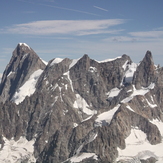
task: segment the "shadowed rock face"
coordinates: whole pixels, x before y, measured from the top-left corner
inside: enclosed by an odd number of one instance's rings
[[[145,56],[141,63],[139,65],[134,75],[133,84],[135,84],[136,89],[141,89],[141,87],[146,87],[150,85],[152,83],[156,81],[156,68],[155,68],[153,60],[152,55],[150,51],[147,51]]]
[[[135,128],[144,132],[149,143],[153,145],[159,144],[162,140],[162,136],[158,127],[152,123],[152,120],[159,119],[161,123],[163,120],[162,112],[163,98],[163,86],[162,82],[163,74],[162,68],[156,68],[154,65],[151,52],[147,51],[146,55],[142,61],[138,66],[134,74],[133,80],[129,82],[125,80],[126,75],[130,70],[132,62],[129,56],[125,55],[114,60],[105,62],[100,62],[90,59],[88,55],[84,55],[83,57],[76,61],[66,58],[57,62],[53,58],[46,67],[44,64],[33,50],[25,44],[19,44],[13,53],[11,60],[4,73],[1,85],[1,95],[0,116],[0,143],[3,151],[4,142],[3,138],[18,140],[21,136],[25,136],[27,140],[35,139],[34,152],[37,163],[52,163],[71,162],[72,157],[80,156],[84,153],[92,153],[95,155],[88,158],[85,157],[81,162],[87,163],[91,162],[100,163],[114,163],[119,154],[117,149],[126,149],[125,139],[130,135],[131,129]],[[35,93],[29,97],[27,96],[23,102],[18,105],[10,101],[14,93],[29,79],[30,75],[38,69],[44,70],[37,82]],[[105,113],[105,117],[99,123],[97,120],[102,113]],[[151,162],[157,159],[152,157],[145,160],[140,161]]]
[[[16,48],[13,53],[12,57],[3,74],[2,81],[0,87],[0,94],[1,96],[0,101],[4,102],[7,100],[11,100],[11,99],[14,94],[29,78],[32,73],[39,69],[43,69],[45,68],[45,64],[42,61],[37,55],[30,47],[25,44],[18,44]]]

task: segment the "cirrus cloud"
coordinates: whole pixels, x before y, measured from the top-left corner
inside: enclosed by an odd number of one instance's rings
[[[154,37],[152,38],[159,37],[163,37],[163,31],[142,31],[138,32],[132,32],[128,33],[132,36],[137,37]]]
[[[117,31],[117,33],[122,30],[112,30],[110,29],[111,27],[119,25],[125,23],[125,20],[121,19],[105,19],[103,20],[47,20],[31,22],[23,24],[17,24],[10,27],[5,28],[0,30],[1,33],[23,34],[38,35],[42,35],[61,34],[82,35],[98,34],[107,33],[111,33],[115,34]]]

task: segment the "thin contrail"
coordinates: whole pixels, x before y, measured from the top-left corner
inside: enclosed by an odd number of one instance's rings
[[[63,10],[71,11],[81,13],[92,15],[96,16],[100,16],[100,15],[88,12],[84,11],[78,10],[67,8],[57,6],[49,5],[38,3],[31,2],[24,0],[19,0],[17,1],[27,2],[28,3],[40,5],[48,7],[57,8]]]
[[[92,13],[79,10],[78,10],[67,8],[56,6],[43,4],[39,4],[39,5],[43,5],[44,6],[56,8],[64,10],[72,11],[82,13],[96,16],[100,16],[100,15]]]
[[[107,12],[108,10],[105,9],[97,6],[93,6],[93,7]]]

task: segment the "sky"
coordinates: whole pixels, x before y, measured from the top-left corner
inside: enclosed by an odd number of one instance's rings
[[[2,73],[9,62],[13,52],[18,43],[25,43],[29,45],[43,60],[48,61],[54,58],[65,58],[76,59],[81,57],[85,54],[88,54],[90,58],[101,61],[102,60],[115,58],[124,54],[129,55],[134,62],[139,63],[143,58],[148,49],[152,52],[155,64],[159,64],[163,66],[163,0],[2,0],[0,4],[0,73]]]

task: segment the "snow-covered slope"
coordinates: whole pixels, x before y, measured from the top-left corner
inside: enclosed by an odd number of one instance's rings
[[[163,142],[159,144],[155,145],[151,145],[147,139],[147,135],[142,131],[138,128],[132,128],[131,130],[131,134],[125,139],[126,147],[124,150],[118,149],[119,155],[117,159],[117,161],[122,159],[123,160],[127,161],[129,163],[133,163],[140,162],[140,160],[144,160],[148,159],[152,157],[155,158],[157,163],[162,163],[163,161],[163,156],[162,152],[163,146]],[[157,121],[158,122],[154,121],[156,122],[155,124],[162,130],[160,130],[162,133],[163,126],[163,122]],[[162,136],[163,138],[163,135]]]
[[[13,139],[9,140],[4,137],[3,138],[4,142],[5,142],[3,147],[2,148],[0,152],[0,162],[3,163],[20,163],[24,161],[31,163],[36,161],[36,160],[33,154],[34,150],[34,140],[28,141],[27,140],[25,137],[19,137],[21,138],[17,141],[16,141]]]
[[[14,97],[13,95],[12,101],[16,103],[17,104],[21,103],[25,98],[26,96],[30,96],[34,93],[36,89],[35,86],[37,82],[38,78],[39,78],[43,71],[44,70],[38,69],[40,70],[35,71],[30,77],[23,85],[23,86],[20,87],[16,93],[15,91]]]

